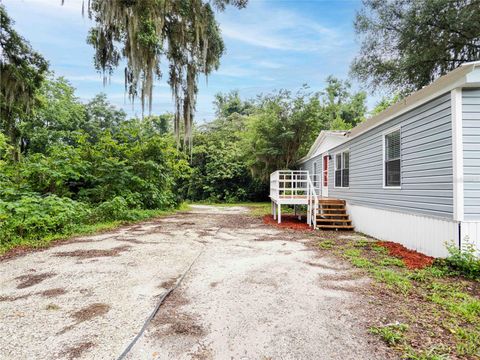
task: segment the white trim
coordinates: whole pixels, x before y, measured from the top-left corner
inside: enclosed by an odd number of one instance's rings
[[[462,101],[462,88],[457,88],[451,91],[451,102],[452,124],[452,146],[453,168],[453,197],[454,219],[458,221],[463,221],[464,217],[464,180],[463,157],[463,146]]]
[[[328,196],[329,176],[329,171],[331,171],[330,156],[328,153],[324,153],[322,154],[321,155],[321,167],[322,171],[321,176],[321,196],[327,197]],[[326,172],[327,185],[325,186],[324,180],[325,172]],[[325,158],[327,158],[327,167],[325,170]]]
[[[342,171],[341,172],[341,184],[343,184],[343,176],[344,156],[343,154],[347,152],[349,153],[349,169],[348,167],[349,173],[349,185],[350,183],[350,149],[349,147],[339,151],[334,154],[334,162],[333,183],[334,189],[349,189],[350,187],[351,186],[346,187],[342,186],[336,186],[336,181],[337,161],[337,154],[341,154],[342,164],[342,168],[338,170]]]
[[[341,152],[337,152],[335,153],[334,154],[334,160],[333,177],[333,187],[334,189],[341,188],[336,186],[336,180],[337,162],[337,154],[341,154]]]
[[[338,139],[344,142],[348,140],[347,136],[346,138],[347,131],[332,130],[326,131],[328,130],[322,130],[317,137],[315,141],[311,147],[306,155],[297,161],[298,164],[301,164],[305,162],[318,155],[317,151],[321,146],[323,142],[329,139]],[[339,143],[331,147],[336,146],[341,144]]]
[[[398,190],[402,189],[402,134],[401,125],[397,125],[386,130],[382,132],[382,159],[383,157],[382,166],[382,185],[383,189],[394,190]],[[400,131],[400,186],[387,186],[386,183],[386,176],[385,178],[386,173],[385,169],[386,159],[386,153],[385,144],[386,146],[385,140],[386,136],[396,131]]]

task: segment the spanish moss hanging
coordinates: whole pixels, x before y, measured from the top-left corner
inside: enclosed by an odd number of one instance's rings
[[[153,85],[155,80],[162,78],[161,61],[166,61],[165,65],[168,69],[168,79],[175,105],[174,128],[178,146],[180,146],[182,127],[184,132],[183,144],[186,151],[191,146],[193,117],[195,112],[196,98],[198,90],[198,76],[201,72],[206,76],[218,67],[220,58],[224,51],[224,46],[218,24],[215,19],[213,8],[222,11],[228,4],[241,8],[247,4],[246,0],[89,0],[82,4],[82,13],[87,9],[88,15],[95,23],[88,36],[88,41],[95,49],[94,63],[97,69],[102,72],[105,79],[112,75],[113,71],[124,61],[125,91],[132,103],[137,98],[141,100],[142,116],[146,107],[151,114],[153,98]]]

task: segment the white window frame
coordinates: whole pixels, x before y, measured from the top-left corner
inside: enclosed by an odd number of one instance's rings
[[[337,155],[339,154],[341,155],[342,163],[342,167],[344,163],[344,153],[349,153],[349,185],[350,183],[350,153],[350,148],[347,148],[334,154],[334,159],[333,180],[333,184],[334,188],[343,189],[349,189],[350,187],[351,186],[346,187],[342,186],[336,186],[336,179],[337,163]],[[343,168],[340,169],[341,177],[340,184],[343,184]]]
[[[383,156],[382,161],[382,181],[383,189],[387,189],[396,190],[402,189],[402,133],[401,126],[399,125],[394,127],[390,128],[382,133],[382,152]],[[386,142],[386,136],[397,131],[401,132],[400,133],[400,186],[387,186],[386,183],[386,146],[385,148]]]

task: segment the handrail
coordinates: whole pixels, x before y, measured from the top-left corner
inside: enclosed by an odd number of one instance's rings
[[[307,209],[308,213],[307,214],[307,221],[309,225],[316,229],[316,221],[318,208],[319,204],[319,200],[314,186],[312,182],[309,174],[307,174],[307,179],[308,183],[307,190],[308,188],[307,197],[307,203],[308,201]],[[312,196],[313,198],[313,210],[312,207]],[[312,219],[312,214],[313,216],[313,222]]]

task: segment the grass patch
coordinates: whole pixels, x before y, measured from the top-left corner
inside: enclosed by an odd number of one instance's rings
[[[399,352],[402,358],[413,360],[480,359],[480,282],[472,277],[472,271],[467,272],[465,263],[469,260],[468,267],[473,262],[469,257],[464,261],[465,255],[458,255],[456,268],[451,267],[447,261],[435,261],[432,265],[422,269],[411,270],[406,267],[401,259],[389,255],[388,249],[363,236],[359,235],[358,239],[349,240],[339,237],[318,242],[319,249],[341,257],[370,276],[376,283],[368,292],[374,297],[377,310],[371,320],[369,332],[378,336],[387,344]],[[457,270],[463,266],[462,271]]]
[[[457,353],[461,356],[475,356],[480,357],[480,331],[473,331],[466,329],[463,327],[458,327],[453,331],[458,341],[456,348]]]
[[[412,288],[412,284],[408,278],[403,274],[391,269],[384,269],[380,267],[375,267],[370,270],[370,272],[376,280],[381,282],[391,289],[395,291],[399,292],[404,295],[408,294]]]
[[[334,245],[335,245],[333,241],[328,240],[324,240],[319,242],[318,245],[321,249],[332,249]]]
[[[448,354],[449,350],[442,347],[434,347],[429,349],[418,351],[410,347],[408,347],[405,351],[403,358],[410,360],[447,360],[451,358]]]
[[[475,323],[480,317],[480,299],[475,298],[460,290],[459,286],[452,284],[446,284],[435,282],[433,282],[430,287],[430,292],[428,296],[429,300],[440,305],[450,312],[460,317],[465,321],[472,323]]]
[[[370,331],[372,334],[379,335],[385,343],[386,342],[390,346],[395,346],[405,341],[404,333],[408,330],[408,325],[404,324],[391,324],[383,326],[370,328]]]

